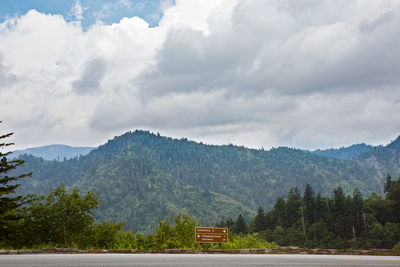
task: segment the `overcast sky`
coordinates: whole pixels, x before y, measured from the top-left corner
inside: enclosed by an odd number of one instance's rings
[[[2,0],[0,6],[0,121],[0,133],[14,132],[15,149],[58,143],[79,146],[96,146],[130,130],[143,129],[178,138],[183,137],[211,144],[233,144],[256,148],[286,146],[309,149],[346,146],[355,143],[386,144],[400,135],[400,0],[212,0],[140,1],[136,0],[22,1]]]

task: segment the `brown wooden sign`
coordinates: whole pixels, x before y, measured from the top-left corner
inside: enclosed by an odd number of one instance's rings
[[[202,227],[196,227],[195,236],[195,242],[198,243],[227,243],[228,241],[228,228],[222,228]]]

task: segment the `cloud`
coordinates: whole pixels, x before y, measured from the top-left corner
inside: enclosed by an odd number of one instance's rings
[[[87,8],[82,7],[79,0],[76,0],[75,4],[71,9],[71,14],[76,20],[81,21],[83,18],[83,13]]]
[[[176,1],[172,0],[161,0],[159,6],[159,11],[162,11],[163,12],[168,9],[174,6],[174,2]]]
[[[210,33],[186,27],[170,31],[163,47],[157,55],[158,64],[151,70],[142,76],[141,85],[143,94],[150,96],[154,95],[201,90],[208,91],[218,88],[229,88],[234,93],[247,95],[256,94],[263,91],[271,90],[284,94],[297,94],[339,90],[348,91],[370,90],[380,86],[400,86],[400,54],[395,47],[400,47],[400,10],[399,5],[376,12],[362,11],[359,3],[345,5],[351,12],[345,11],[340,7],[331,8],[332,4],[320,1],[300,1],[300,3],[291,1],[241,1],[235,8],[230,19],[221,23],[226,25],[209,25]],[[330,10],[328,18],[320,17],[319,10]],[[315,12],[310,14],[310,7],[316,8]],[[213,31],[214,26],[223,29]]]
[[[72,84],[74,91],[78,94],[91,94],[96,93],[101,90],[101,82],[106,72],[106,62],[99,58],[91,60],[86,64],[82,77],[78,80],[73,82]]]
[[[138,11],[144,9],[145,5],[143,2],[138,2],[134,4],[131,1],[127,0],[118,0],[116,1],[112,1],[104,2],[101,6],[101,8],[97,11],[93,12],[94,17],[99,21],[102,21],[111,17],[115,16],[115,14],[122,13],[126,12],[127,10],[132,11]]]
[[[9,72],[9,68],[4,65],[3,60],[4,62],[4,57],[0,50],[0,88],[4,88],[8,87],[12,85],[17,81],[17,77],[14,74],[10,73]]]
[[[0,50],[4,56],[0,63],[0,81],[7,81],[9,89],[0,91],[1,120],[10,123],[19,144],[32,146],[54,142],[75,145],[97,145],[111,137],[136,128],[146,129],[177,137],[185,137],[208,143],[232,143],[254,147],[268,148],[283,145],[307,148],[341,146],[359,142],[384,143],[395,138],[400,132],[400,125],[396,115],[400,113],[400,9],[398,1],[372,1],[264,0],[178,0],[174,6],[167,5],[159,25],[154,28],[138,17],[125,18],[114,24],[97,23],[84,31],[78,20],[67,22],[62,16],[44,14],[33,10],[22,16],[10,19],[0,25]],[[42,118],[41,123],[31,124],[26,122]],[[113,12],[114,6],[104,12]],[[125,1],[119,1],[119,9]]]

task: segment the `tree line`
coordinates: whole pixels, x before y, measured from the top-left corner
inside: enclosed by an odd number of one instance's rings
[[[370,197],[364,199],[359,190],[355,189],[352,195],[345,195],[341,187],[334,188],[331,195],[315,194],[311,185],[307,184],[302,196],[297,188],[290,189],[286,198],[280,196],[276,201],[273,209],[266,212],[259,206],[257,214],[249,224],[245,223],[240,214],[236,221],[230,219],[219,222],[218,226],[231,228],[234,233],[257,233],[260,238],[270,242],[275,242],[282,246],[290,245],[311,248],[335,248],[339,249],[356,248],[360,249],[379,248],[395,248],[400,250],[400,177],[394,181],[388,174],[384,186],[385,198],[373,192]]]
[[[64,184],[50,190],[49,194],[40,196],[33,194],[25,196],[16,194],[19,180],[31,175],[30,173],[13,176],[10,172],[23,164],[24,160],[9,160],[10,151],[3,154],[3,150],[14,143],[0,142],[0,248],[22,249],[27,248],[70,247],[84,249],[100,248],[109,249],[123,249],[156,250],[171,248],[214,248],[218,245],[210,244],[204,245],[196,244],[194,240],[195,228],[199,224],[188,216],[176,215],[173,225],[167,221],[162,221],[154,233],[145,236],[141,234],[134,234],[130,231],[124,230],[121,223],[108,221],[95,223],[93,211],[100,205],[100,201],[94,192],[90,191],[82,195],[77,188],[69,192]],[[236,248],[269,247],[276,245],[260,239],[254,233],[243,236],[231,236],[229,244],[224,244],[223,248]],[[13,134],[11,133],[0,136],[0,141],[9,137]]]
[[[13,249],[35,249],[61,247],[84,249],[121,249],[154,250],[181,248],[203,249],[218,248],[218,244],[197,244],[194,239],[195,229],[199,224],[186,215],[178,215],[174,218],[174,222],[162,221],[154,233],[146,235],[134,233],[123,229],[123,224],[116,222],[94,222],[93,210],[101,203],[94,193],[90,191],[82,195],[77,188],[69,192],[62,183],[60,186],[50,191],[48,195],[39,196],[31,195],[25,198],[25,202],[20,207],[9,212],[15,215],[12,221],[8,221],[6,227],[2,227],[0,234],[0,248]],[[229,249],[271,247],[277,245],[258,238],[257,234],[231,235],[229,244],[223,244],[222,248]]]
[[[280,245],[292,245],[311,248],[400,248],[400,176],[396,181],[388,176],[384,185],[385,198],[375,193],[365,200],[359,190],[355,189],[352,195],[345,195],[341,187],[334,188],[331,195],[315,194],[311,185],[307,185],[302,196],[296,187],[289,190],[287,197],[278,197],[273,209],[265,213],[261,206],[252,222],[247,224],[241,214],[236,221],[230,219],[219,222],[216,226],[229,227],[233,234],[223,248],[271,247],[276,243]],[[25,162],[21,160],[8,160],[9,152],[3,153],[3,149],[14,144],[1,141],[13,134],[0,135],[0,248],[30,248],[53,247],[144,249],[148,250],[170,248],[200,248],[199,244],[194,243],[194,231],[198,223],[187,216],[176,216],[173,224],[166,221],[160,223],[154,234],[145,235],[137,234],[124,230],[121,223],[110,221],[95,223],[93,212],[101,203],[95,194],[91,190],[82,196],[77,188],[69,192],[63,184],[50,190],[49,194],[41,196],[33,195],[24,196],[16,194],[19,180],[31,175],[30,173],[14,176],[9,173]],[[207,245],[210,249],[214,245]]]

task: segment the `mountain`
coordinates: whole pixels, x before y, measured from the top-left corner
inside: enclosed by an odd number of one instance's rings
[[[387,175],[391,175],[394,179],[400,176],[400,136],[386,146],[382,147],[382,146],[361,154],[354,160],[362,167],[370,168],[374,169],[377,173],[377,178],[383,180]]]
[[[312,153],[321,156],[334,158],[339,159],[348,160],[356,158],[358,156],[363,153],[368,152],[372,150],[378,147],[376,147],[362,143],[363,144],[358,144],[352,145],[348,147],[344,147],[337,149],[330,149],[320,150],[320,149],[310,152]]]
[[[259,206],[269,210],[278,196],[286,195],[289,189],[296,186],[302,192],[306,184],[311,184],[315,191],[330,195],[334,187],[341,186],[347,194],[358,188],[365,196],[374,191],[382,193],[382,180],[377,178],[378,170],[372,166],[366,166],[361,157],[354,160],[345,160],[324,157],[296,149],[283,147],[267,151],[251,149],[232,145],[206,145],[184,139],[175,139],[158,135],[145,131],[135,131],[119,136],[92,150],[89,154],[64,161],[48,161],[32,156],[24,155],[20,157],[26,161],[20,172],[33,172],[33,177],[22,180],[21,193],[30,193],[47,194],[49,190],[63,182],[70,188],[79,188],[84,191],[92,190],[97,193],[102,203],[96,214],[98,220],[114,220],[124,222],[127,228],[140,232],[152,231],[160,220],[169,219],[179,213],[186,213],[205,224],[213,224],[222,219],[235,218],[242,213],[247,220],[252,217]]]
[[[89,153],[94,147],[73,147],[66,145],[54,144],[56,145],[50,145],[33,148],[28,148],[23,150],[19,150],[13,151],[12,157],[16,158],[24,154],[32,155],[38,157],[48,160],[56,160],[60,161],[60,160],[73,158],[81,155],[85,155]]]

